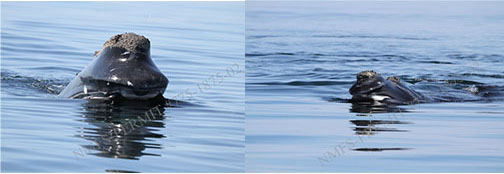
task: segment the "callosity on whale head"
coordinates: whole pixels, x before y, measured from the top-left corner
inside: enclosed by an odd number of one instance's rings
[[[108,98],[120,96],[130,99],[139,99],[144,100],[162,96],[168,84],[168,79],[164,75],[157,67],[151,59],[150,54],[150,41],[145,37],[131,33],[125,33],[114,36],[106,41],[101,51],[96,53],[95,57],[89,65],[79,73],[59,95],[60,97],[81,98],[91,99]]]
[[[405,85],[401,83],[399,79],[395,77],[389,77],[385,79],[379,74],[371,70],[363,71],[358,74],[356,83],[351,87],[349,91],[352,96],[352,102],[378,102],[398,104],[410,104],[424,102],[428,101],[427,97],[411,89]]]

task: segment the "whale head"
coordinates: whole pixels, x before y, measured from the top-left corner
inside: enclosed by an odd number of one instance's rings
[[[414,103],[425,102],[429,99],[422,94],[415,91],[402,83],[399,78],[395,77],[389,77],[385,79],[379,74],[370,70],[360,72],[357,76],[357,80],[353,86],[351,87],[349,91],[352,96],[352,101],[357,102],[375,102],[397,104],[409,104]]]
[[[379,89],[385,85],[385,79],[379,74],[371,70],[367,70],[361,72],[357,74],[357,80],[355,84],[351,87],[349,91],[351,95],[356,96],[360,96],[364,97],[369,94]]]
[[[386,101],[393,101],[397,98],[397,94],[393,93],[397,90],[389,90],[391,86],[391,82],[385,79],[379,74],[371,70],[367,70],[361,72],[357,74],[357,80],[353,86],[351,87],[349,91],[352,96],[352,101],[361,102],[370,102],[375,101],[379,102]]]
[[[65,90],[59,95],[63,94],[73,98],[82,98],[88,96],[106,96],[119,95],[128,99],[150,99],[163,94],[168,84],[168,79],[157,67],[152,60],[150,56],[150,41],[143,36],[137,35],[133,33],[125,33],[114,36],[106,41],[101,51],[96,52],[93,61],[83,70],[79,73],[75,84],[69,84],[66,88],[79,88],[75,90],[68,90],[73,92],[66,92]]]

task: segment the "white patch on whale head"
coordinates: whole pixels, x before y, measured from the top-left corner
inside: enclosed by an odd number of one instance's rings
[[[133,86],[133,84],[129,81],[127,81],[127,85],[129,86]]]
[[[88,93],[87,88],[87,86],[85,84],[83,87],[84,94],[87,94]]]
[[[113,75],[111,78],[111,80],[116,81],[119,79],[117,76]]]
[[[381,101],[385,99],[390,98],[389,96],[384,96],[376,95],[372,95],[371,98],[376,101]]]

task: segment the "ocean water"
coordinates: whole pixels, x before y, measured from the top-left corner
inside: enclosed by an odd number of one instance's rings
[[[250,172],[504,172],[504,103],[503,99],[504,75],[504,2],[486,2],[482,3],[460,2],[246,2],[246,148],[245,171]],[[381,107],[356,105],[346,101],[351,98],[348,90],[356,80],[356,74],[364,70],[373,70],[385,76],[395,76],[414,89],[441,102],[410,105]]]
[[[242,172],[244,168],[244,150],[245,146],[244,127],[245,123],[244,102],[244,2],[239,2],[1,2],[1,172],[213,172]],[[119,129],[129,121],[152,110],[148,107],[122,107],[76,99],[57,98],[57,94],[92,60],[94,51],[100,50],[104,42],[113,36],[126,32],[134,32],[150,39],[152,59],[160,70],[168,77],[170,82],[164,94],[166,98],[180,100],[186,103],[175,108],[157,108],[159,113],[140,127],[127,134],[115,137],[109,141],[98,141],[99,137]],[[218,74],[226,74],[222,80],[216,83],[211,80]]]

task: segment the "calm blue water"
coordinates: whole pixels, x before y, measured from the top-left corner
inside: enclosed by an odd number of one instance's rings
[[[247,2],[246,11],[246,172],[485,172],[504,172],[504,99],[503,95],[504,81],[504,2],[475,3],[438,2]],[[343,101],[352,97],[347,91],[355,81],[357,72],[373,69],[384,76],[397,76],[412,88],[427,95],[449,102],[421,104],[383,108],[354,105]]]
[[[244,2],[238,2],[37,2],[1,2],[1,71],[2,75],[1,108],[1,172],[106,172],[123,171],[146,172],[239,172],[244,171],[244,127],[245,123],[244,100]],[[184,101],[192,104],[178,107],[162,109],[162,114],[131,133],[114,139],[110,142],[101,142],[96,139],[131,119],[146,112],[146,108],[125,108],[89,103],[85,100],[57,98],[56,94],[80,71],[92,60],[94,51],[100,50],[104,42],[114,35],[132,31],[150,39],[152,59],[162,72],[169,78],[170,82],[164,96]],[[236,74],[224,78],[222,83],[213,85],[209,89],[200,91],[198,85],[217,73],[224,74],[229,67],[235,67]],[[192,97],[176,95],[192,93]]]

